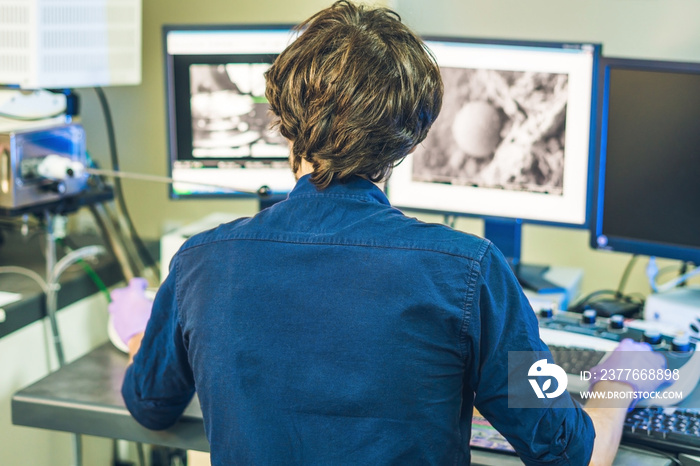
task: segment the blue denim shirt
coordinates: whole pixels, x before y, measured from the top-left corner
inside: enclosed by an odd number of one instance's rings
[[[361,177],[318,191],[306,176],[301,179],[287,199],[250,218],[237,220],[191,238],[172,260],[169,276],[158,292],[140,351],[128,370],[123,387],[124,400],[135,418],[147,428],[164,429],[176,421],[197,390],[212,454],[212,465],[255,464],[468,464],[471,418],[474,405],[511,442],[527,465],[587,464],[595,435],[590,419],[566,394],[565,409],[512,409],[507,406],[507,352],[547,349],[539,339],[536,318],[502,255],[487,240],[410,218],[390,206],[382,191]]]

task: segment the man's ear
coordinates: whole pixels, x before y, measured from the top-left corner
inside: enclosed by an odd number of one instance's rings
[[[417,146],[418,145],[414,145],[409,151],[406,155],[411,154],[416,150]]]

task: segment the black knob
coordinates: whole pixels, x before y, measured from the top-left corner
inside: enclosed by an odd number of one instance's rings
[[[612,315],[609,321],[609,325],[608,325],[610,330],[623,330],[625,326],[624,323],[624,317],[621,315]]]
[[[596,323],[597,314],[595,310],[593,309],[588,309],[583,312],[581,320],[582,324],[588,325],[592,325]]]
[[[541,308],[539,312],[540,317],[549,319],[553,317],[553,310],[550,308]]]
[[[688,336],[681,336],[675,337],[672,341],[672,351],[677,352],[689,352],[691,347],[690,346],[690,342]]]
[[[649,329],[644,332],[643,341],[648,343],[653,346],[661,345],[662,341],[662,337],[659,331],[654,329]]]

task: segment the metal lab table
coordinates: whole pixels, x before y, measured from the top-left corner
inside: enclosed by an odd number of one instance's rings
[[[163,431],[154,431],[144,428],[134,420],[126,408],[121,395],[121,387],[128,360],[127,356],[114,348],[110,343],[106,343],[86,355],[15,394],[12,400],[12,420],[15,425],[48,429],[102,437],[113,438],[190,450],[209,451],[209,445],[206,438],[200,408],[196,397],[178,422],[172,427]],[[623,447],[619,452],[614,466],[665,466],[672,463],[667,459],[644,453],[628,450]],[[518,465],[523,463],[516,457],[482,451],[472,450],[472,465]]]
[[[127,355],[114,348],[110,343],[106,343],[86,355],[15,394],[12,399],[12,424],[89,435],[127,440],[190,450],[209,451],[209,445],[205,435],[200,408],[196,400],[188,407],[183,416],[173,427],[163,431],[155,431],[147,429],[136,422],[126,408],[121,395],[121,387],[128,361]]]

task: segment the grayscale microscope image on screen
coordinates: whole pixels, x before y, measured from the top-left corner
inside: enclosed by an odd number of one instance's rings
[[[271,65],[263,63],[229,63],[227,64],[193,64],[189,67],[191,92],[190,102],[192,119],[192,155],[195,159],[213,157],[224,159],[230,157],[281,158],[286,160],[289,150],[287,142],[277,131],[270,128],[272,117],[265,95],[265,86],[264,73]]]
[[[414,154],[412,177],[414,181],[441,183],[559,195],[563,193],[567,104],[569,100],[569,75],[564,73],[441,67],[445,91],[442,109],[428,136]]]

